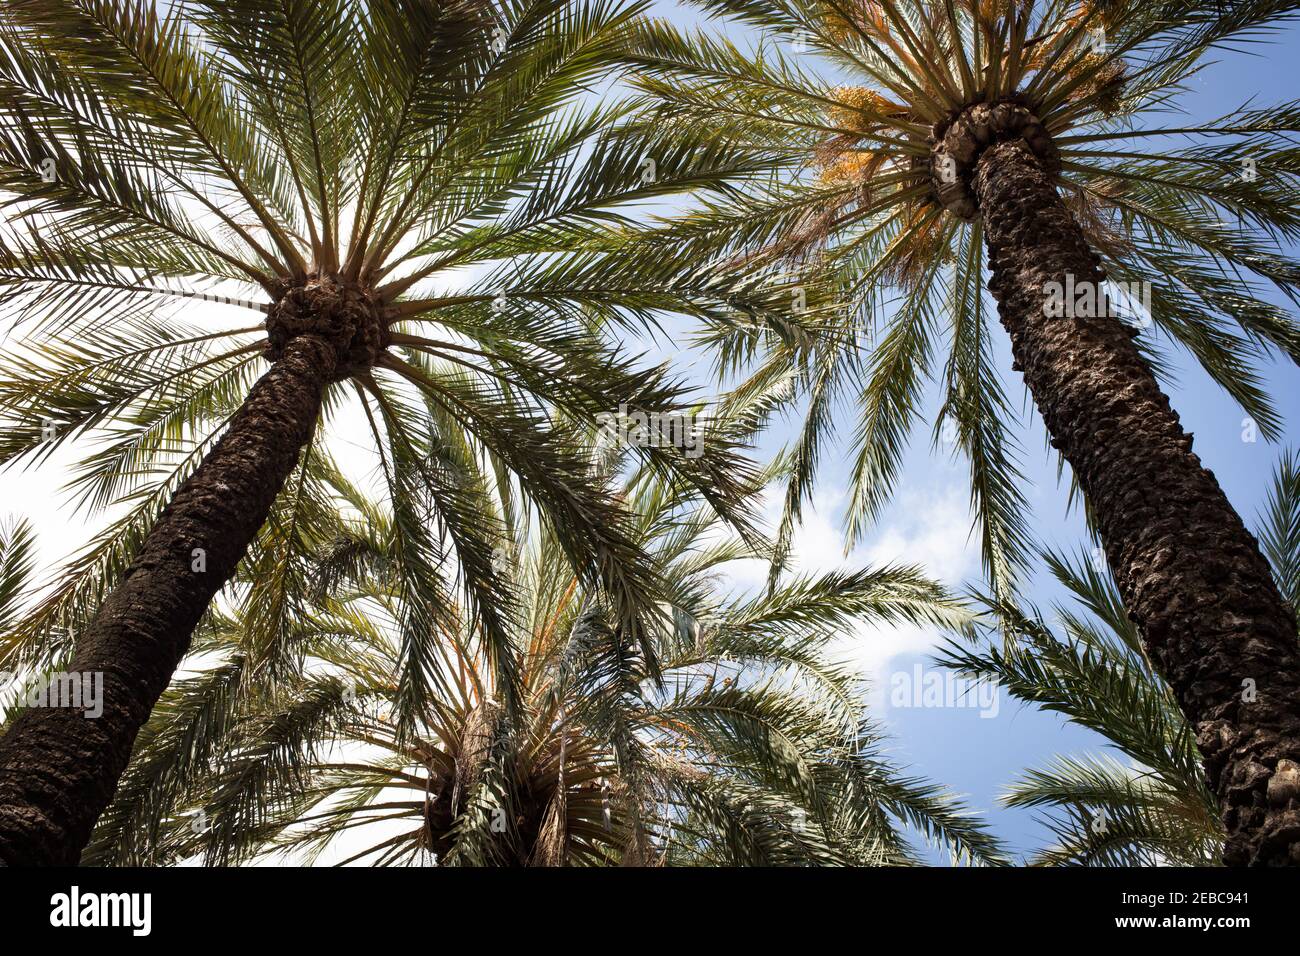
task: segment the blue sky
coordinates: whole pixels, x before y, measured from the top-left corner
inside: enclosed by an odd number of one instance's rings
[[[847,650],[878,683],[871,700],[893,734],[892,754],[914,771],[946,784],[986,815],[1015,852],[1022,855],[1044,844],[1048,834],[1032,812],[1000,808],[997,795],[1026,768],[1043,765],[1054,755],[1101,749],[1102,739],[1057,717],[1003,698],[995,716],[983,717],[978,707],[892,707],[889,686],[897,674],[911,675],[917,663],[929,669],[927,645],[937,639],[937,634],[871,632],[855,635]],[[846,462],[831,451],[821,472],[817,509],[796,546],[796,557],[806,571],[900,557],[921,562],[948,584],[979,583],[978,550],[969,535],[964,463],[931,449],[928,424],[917,433],[905,461],[900,496],[869,540],[843,560],[839,500],[849,482]],[[1195,437],[1194,450],[1219,479],[1233,504],[1252,528],[1265,499],[1273,466],[1282,447],[1300,446],[1300,425],[1294,414],[1300,389],[1300,369],[1286,360],[1268,363],[1263,370],[1276,404],[1287,419],[1284,440],[1277,445],[1243,440],[1243,413],[1191,360],[1168,342],[1158,340],[1177,374],[1168,391],[1187,428]],[[1293,25],[1248,52],[1224,52],[1178,102],[1190,120],[1203,120],[1227,114],[1253,99],[1255,107],[1293,97],[1300,53],[1300,29]],[[1080,513],[1067,510],[1067,485],[1058,482],[1055,457],[1019,376],[1010,371],[1009,342],[994,322],[1007,396],[1023,407],[1019,440],[1034,531],[1044,545],[1069,552],[1091,548]],[[679,23],[701,24],[705,30],[724,33],[743,46],[746,30],[707,20],[678,5],[660,2],[655,11]],[[1045,571],[1039,571],[1026,589],[1027,599],[1045,610],[1065,596]],[[708,358],[688,353],[674,334],[657,343],[660,355],[702,373],[708,369]],[[770,453],[792,437],[797,422],[788,419],[771,430],[761,448]]]

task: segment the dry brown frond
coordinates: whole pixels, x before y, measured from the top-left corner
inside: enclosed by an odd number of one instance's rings
[[[1110,178],[1099,178],[1089,183],[1087,189],[1076,186],[1061,191],[1063,200],[1099,252],[1112,258],[1122,258],[1133,254],[1134,246],[1130,238],[1117,220],[1116,207],[1108,200],[1112,198],[1119,199],[1130,190],[1128,184],[1121,180]]]
[[[882,272],[882,278],[905,288],[913,287],[932,267],[936,258],[948,266],[955,262],[951,243],[946,241],[946,217],[934,215],[934,207],[928,204],[913,203],[909,205],[905,223],[901,231],[896,253],[891,259],[889,268]]]
[[[848,17],[843,16],[841,11],[827,11],[824,20],[834,38],[843,40],[853,36],[857,30],[881,39],[889,38],[890,26],[881,8],[881,4],[870,0],[857,0],[849,5]]]

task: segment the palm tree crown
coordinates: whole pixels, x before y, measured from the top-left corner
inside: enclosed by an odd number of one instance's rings
[[[585,420],[620,407],[675,409],[679,391],[662,370],[637,370],[604,340],[602,326],[651,321],[656,310],[693,307],[675,262],[611,256],[633,223],[615,208],[681,188],[691,171],[645,180],[639,160],[654,144],[607,128],[621,107],[586,108],[574,102],[582,87],[607,73],[633,10],[601,4],[250,3],[190,3],[163,15],[153,3],[49,2],[7,4],[0,36],[2,186],[22,203],[0,248],[0,276],[25,336],[4,358],[5,462],[38,463],[66,441],[83,436],[101,441],[76,472],[72,487],[93,510],[127,499],[131,507],[76,562],[8,643],[10,661],[49,662],[94,611],[175,489],[194,471],[246,395],[264,356],[274,362],[294,335],[320,330],[340,352],[314,442],[329,441],[331,420],[349,411],[373,433],[407,541],[401,560],[414,602],[422,553],[438,535],[409,508],[414,483],[436,487],[435,520],[453,538],[465,584],[489,621],[499,617],[491,556],[501,530],[482,520],[480,480],[485,468],[505,468],[557,526],[567,554],[589,572],[625,579],[625,609],[635,617],[638,569],[620,510],[586,474],[549,420],[554,408]],[[725,504],[745,477],[718,442],[704,442],[698,460],[659,444],[642,450]],[[228,307],[204,324],[173,315],[197,298]],[[299,499],[309,484],[301,474],[288,488]],[[464,276],[461,290],[447,291],[447,274]],[[254,312],[252,323],[230,319],[239,307]]]
[[[1289,314],[1266,298],[1270,286],[1297,302],[1300,271],[1281,249],[1300,235],[1295,137],[1300,121],[1295,104],[1242,109],[1208,123],[1170,124],[1165,108],[1217,48],[1249,41],[1293,13],[1285,3],[1099,2],[1000,0],[701,0],[702,7],[760,30],[753,55],[708,35],[684,35],[662,21],[643,26],[636,61],[651,76],[641,81],[656,101],[655,121],[703,125],[747,155],[765,155],[779,179],[766,180],[669,228],[674,239],[749,268],[783,271],[808,258],[839,276],[854,305],[847,312],[808,307],[802,317],[803,336],[770,327],[717,325],[708,340],[723,350],[724,368],[761,356],[746,389],[788,389],[790,368],[800,368],[808,408],[787,491],[786,536],[801,513],[840,401],[854,400],[860,414],[851,438],[853,491],[845,519],[855,540],[890,499],[907,437],[923,412],[926,381],[936,378],[942,393],[935,430],[966,456],[987,574],[999,593],[1010,594],[1032,550],[1011,422],[1017,417],[998,375],[983,286],[989,266],[984,227],[971,194],[972,160],[988,143],[1018,137],[1042,160],[1112,283],[1113,308],[1138,328],[1154,328],[1188,350],[1247,412],[1267,438],[1278,435],[1279,416],[1252,366],[1272,349],[1300,361],[1300,331]],[[1152,335],[1142,335],[1137,344],[1158,375],[1169,374]],[[815,55],[810,62],[784,53],[791,42]]]

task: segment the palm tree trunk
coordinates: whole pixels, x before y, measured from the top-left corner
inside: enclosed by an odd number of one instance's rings
[[[1076,289],[1105,280],[1097,259],[1034,153],[1019,139],[992,145],[981,155],[972,177],[989,251],[992,290],[1016,360],[1056,447],[1070,463],[1094,513],[1107,558],[1130,615],[1142,632],[1148,656],[1172,689],[1196,735],[1210,784],[1217,797],[1227,834],[1224,862],[1230,865],[1300,865],[1300,650],[1294,617],[1282,601],[1261,551],[1212,475],[1192,452],[1192,442],[1132,341],[1134,330],[1102,311],[1097,317],[1049,318],[1047,284],[1073,278]]]
[[[136,737],[188,649],[192,631],[217,591],[227,582],[258,531],[313,430],[337,360],[334,348],[318,336],[306,335],[292,340],[269,371],[256,383],[225,434],[164,509],[116,589],[105,600],[80,638],[68,672],[75,675],[102,674],[103,713],[96,718],[69,707],[31,707],[20,714],[0,743],[0,861],[10,865],[75,864],[127,764]]]

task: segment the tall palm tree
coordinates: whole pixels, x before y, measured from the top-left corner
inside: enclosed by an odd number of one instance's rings
[[[506,567],[518,604],[508,650],[522,705],[509,711],[499,674],[483,652],[482,619],[465,608],[439,623],[423,667],[433,689],[412,728],[402,729],[404,595],[392,567],[400,534],[395,515],[313,452],[307,472],[332,491],[337,507],[313,513],[296,588],[303,608],[286,623],[299,665],[263,682],[248,679],[262,622],[216,614],[196,642],[192,675],[173,684],[146,726],[117,797],[103,817],[83,862],[105,864],[159,863],[197,855],[222,864],[277,850],[314,858],[327,847],[342,862],[460,865],[903,864],[919,860],[907,836],[913,829],[971,862],[1002,863],[999,845],[959,804],[929,782],[904,776],[880,752],[881,736],[863,711],[861,683],[851,669],[833,662],[826,646],[851,623],[908,621],[950,626],[967,621],[969,613],[910,568],[890,567],[792,581],[775,593],[744,600],[726,593],[721,575],[728,561],[761,556],[696,495],[643,469],[629,477],[620,494],[637,518],[636,540],[662,571],[656,599],[667,609],[649,640],[657,665],[621,623],[610,591],[575,575],[554,532],[518,515]],[[607,467],[627,454],[608,447],[598,454]]]
[[[838,403],[847,392],[861,408],[852,438],[854,481],[848,521],[854,539],[887,501],[943,335],[952,343],[942,374],[944,429],[968,458],[984,559],[999,599],[1010,599],[1030,549],[1014,443],[1004,427],[1011,410],[994,368],[982,286],[985,275],[1015,360],[1051,438],[1084,496],[1129,613],[1195,732],[1228,835],[1226,862],[1300,865],[1300,665],[1293,615],[1278,593],[1260,549],[1193,448],[1157,379],[1166,372],[1145,325],[1184,345],[1271,438],[1278,417],[1251,365],[1269,351],[1300,361],[1300,330],[1287,312],[1266,300],[1270,285],[1292,302],[1300,301],[1300,270],[1284,249],[1300,235],[1296,103],[1244,109],[1205,123],[1170,122],[1168,107],[1216,49],[1249,42],[1295,12],[1287,2],[936,0],[699,0],[704,7],[762,31],[756,53],[654,22],[643,29],[637,60],[658,103],[651,122],[704,128],[751,156],[766,148],[773,174],[668,230],[670,248],[694,247],[736,268],[782,270],[808,259],[844,277],[857,307],[836,318],[811,308],[793,328],[712,327],[726,367],[761,356],[745,392],[786,389],[796,374],[809,407],[787,490],[786,540],[809,490]],[[816,50],[819,60],[792,61],[774,40]],[[1243,698],[1245,681],[1254,681],[1259,694]]]
[[[1037,865],[1216,865],[1221,862],[1224,834],[1214,795],[1206,785],[1192,733],[1166,683],[1156,674],[1110,577],[1087,557],[1074,560],[1049,552],[1047,564],[1080,607],[1057,606],[1052,616],[1061,623],[1058,637],[1037,613],[987,600],[1005,627],[989,630],[980,646],[953,641],[944,650],[939,661],[976,679],[998,681],[1013,697],[1059,713],[1099,734],[1132,762],[1127,765],[1107,756],[1058,757],[1046,766],[1028,771],[1009,789],[1004,802],[1013,807],[1052,807],[1061,813],[1047,821],[1057,842],[1034,856]],[[1257,530],[1281,594],[1294,610],[1300,593],[1300,452],[1283,456]]]
[[[589,104],[583,93],[607,75],[636,9],[606,0],[243,0],[162,5],[146,0],[17,0],[0,10],[0,180],[9,216],[0,238],[0,282],[21,337],[6,353],[0,379],[0,463],[37,463],[74,437],[90,443],[72,482],[89,508],[127,501],[130,509],[75,562],[3,646],[4,666],[40,669],[56,660],[74,671],[104,674],[106,705],[98,721],[52,707],[23,711],[0,743],[0,860],[11,863],[75,862],[128,760],[134,739],[186,652],[194,626],[237,566],[278,500],[290,504],[276,547],[259,557],[260,599],[273,602],[294,541],[292,525],[309,496],[299,450],[330,439],[329,425],[347,411],[380,449],[399,530],[395,553],[410,633],[447,611],[436,604],[437,550],[450,546],[485,641],[504,641],[501,583],[490,561],[500,530],[483,521],[478,476],[485,469],[515,476],[518,494],[534,502],[573,566],[605,583],[628,634],[644,630],[652,585],[621,508],[576,460],[551,412],[586,421],[617,408],[673,409],[679,391],[662,370],[639,370],[612,350],[606,328],[654,321],[659,310],[723,307],[719,285],[697,300],[675,257],[630,256],[638,213],[618,209],[709,182],[710,149],[693,138],[677,143],[615,127],[624,107]],[[700,488],[724,511],[746,479],[727,447],[709,442],[697,457],[668,446],[641,452]],[[210,320],[182,323],[173,313],[215,299]],[[430,511],[413,510],[416,486],[433,487]],[[416,433],[403,420],[416,412],[429,422]]]

